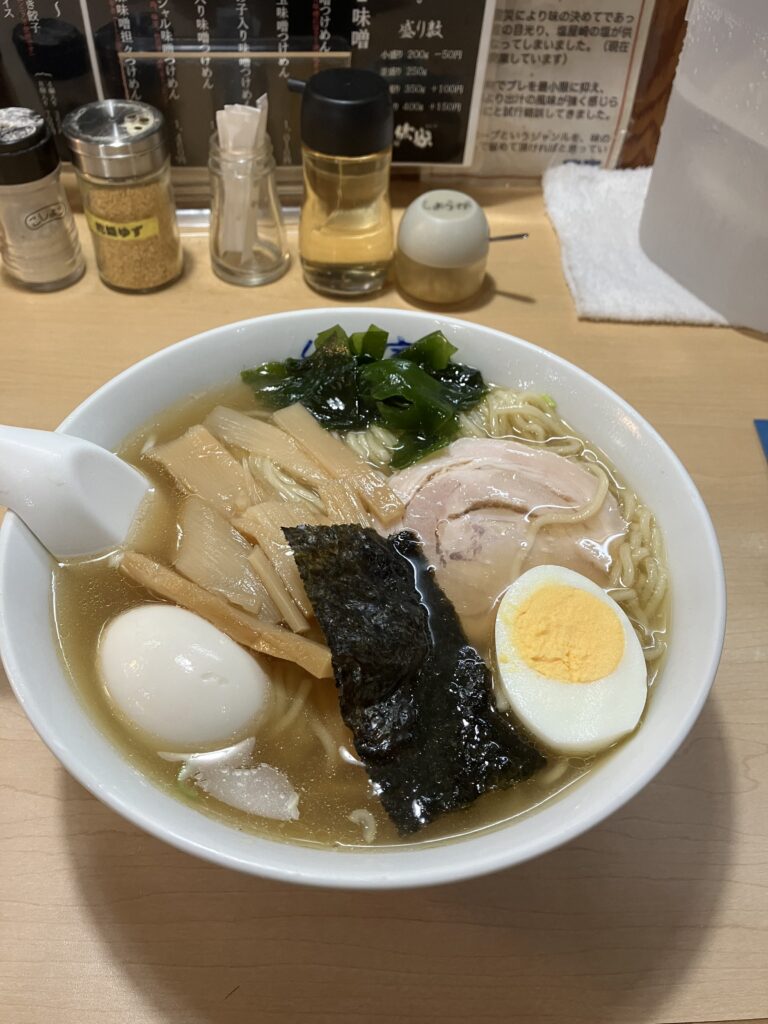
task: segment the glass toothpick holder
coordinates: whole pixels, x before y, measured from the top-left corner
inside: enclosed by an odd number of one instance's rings
[[[211,203],[210,250],[213,269],[220,278],[232,284],[250,286],[266,284],[279,278],[288,268],[290,259],[286,244],[284,224],[275,184],[275,164],[271,140],[266,135],[258,149],[222,151],[215,133],[210,144],[209,166],[212,196]]]

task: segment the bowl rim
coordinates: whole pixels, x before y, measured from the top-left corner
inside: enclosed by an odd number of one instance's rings
[[[430,849],[455,849],[459,855],[446,863],[434,864],[414,846],[400,851],[387,847],[383,852],[403,857],[402,872],[380,874],[376,873],[377,847],[368,851],[341,852],[261,837],[276,849],[273,863],[266,864],[201,843],[159,820],[157,816],[103,788],[96,769],[79,752],[61,742],[49,717],[29,707],[26,671],[8,634],[3,607],[7,597],[1,581],[15,529],[27,530],[17,516],[9,510],[0,526],[0,653],[12,690],[36,732],[64,768],[93,795],[136,826],[176,848],[216,864],[256,876],[317,887],[366,890],[423,887],[478,877],[514,866],[562,846],[609,817],[641,791],[680,748],[699,715],[713,685],[725,638],[726,590],[722,556],[709,511],[683,462],[648,420],[603,382],[563,357],[507,332],[446,314],[375,306],[339,306],[312,308],[258,316],[223,324],[161,348],[118,373],[86,397],[58,426],[55,432],[68,433],[83,413],[140,370],[145,370],[164,360],[168,353],[185,350],[222,331],[241,331],[268,321],[327,318],[341,314],[399,316],[431,323],[449,323],[480,332],[505,344],[509,339],[580,379],[634,419],[665,452],[687,492],[705,534],[707,560],[713,574],[715,611],[706,676],[663,751],[647,761],[622,790],[607,801],[595,803],[565,821],[555,838],[547,834],[530,838],[524,845],[486,852],[478,857],[474,848],[487,832],[452,843],[438,844]],[[350,856],[370,861],[371,871],[350,877],[322,866],[329,853],[341,867],[342,859]],[[296,872],[279,864],[279,849],[287,847],[307,853],[307,866]]]

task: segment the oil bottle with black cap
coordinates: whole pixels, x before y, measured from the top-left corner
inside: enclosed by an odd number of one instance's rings
[[[335,68],[318,72],[306,82],[290,81],[290,89],[302,92],[301,133],[305,191],[300,220],[299,248],[304,276],[310,286],[322,293],[342,298],[373,293],[385,286],[394,251],[389,188],[393,133],[393,111],[387,83],[381,76],[363,69]]]

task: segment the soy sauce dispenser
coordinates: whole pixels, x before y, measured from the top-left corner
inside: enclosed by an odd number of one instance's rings
[[[389,182],[394,125],[393,109],[386,81],[374,72],[350,68],[331,68],[313,75],[306,83],[290,80],[289,89],[302,93],[301,134],[305,194],[300,219],[299,246],[304,278],[315,290],[332,296],[345,297],[376,292],[384,286],[393,256],[394,242],[389,195]]]

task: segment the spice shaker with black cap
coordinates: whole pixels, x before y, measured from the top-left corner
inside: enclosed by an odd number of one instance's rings
[[[307,82],[289,81],[290,89],[302,92],[301,133],[305,194],[300,217],[299,246],[305,280],[318,291],[341,297],[376,292],[384,286],[395,249],[389,195],[389,182],[394,126],[393,110],[387,82],[373,71],[350,68],[332,68],[316,73]]]
[[[50,129],[44,119],[33,110],[21,107],[0,108],[0,253],[7,274],[17,283],[36,291],[53,291],[73,284],[82,276],[85,266],[74,221],[60,177],[60,161]]]

